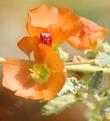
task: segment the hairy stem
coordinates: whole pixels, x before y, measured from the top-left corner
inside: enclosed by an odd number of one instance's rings
[[[82,64],[76,65],[73,64],[69,65],[65,65],[65,68],[68,70],[80,72],[91,72],[92,73],[98,71],[104,71],[102,72],[106,73],[110,74],[110,68],[102,68],[94,65],[86,64]]]
[[[94,60],[84,60],[84,61],[72,62],[66,62],[65,65],[72,65],[75,64],[73,65],[82,64],[95,64]]]

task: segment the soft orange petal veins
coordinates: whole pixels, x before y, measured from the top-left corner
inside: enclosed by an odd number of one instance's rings
[[[45,31],[47,26],[53,24],[57,24],[58,15],[58,11],[57,8],[46,5],[41,5],[41,6],[32,10],[28,13],[27,26],[27,31],[29,32],[30,36],[39,36],[41,32],[44,32]]]
[[[44,97],[46,100],[50,100],[51,99],[58,94],[58,93],[62,88],[63,87],[65,82],[67,78],[66,72],[62,71],[60,72],[54,72],[56,73],[53,72],[50,77],[47,83],[46,84],[46,88],[48,89],[44,90],[43,94],[44,92]]]
[[[58,23],[60,27],[61,27],[65,30],[75,30],[79,29],[79,28],[82,24],[80,20],[80,17],[73,11],[67,8],[63,7],[61,8],[59,8],[59,21],[58,22],[60,23]]]
[[[29,77],[28,79],[29,73],[29,62],[27,61],[15,59],[7,59],[6,63],[3,65],[3,83],[2,81],[3,86],[4,86],[9,89],[15,91],[18,89],[23,85],[24,85],[25,82],[29,81]]]
[[[4,86],[9,89],[15,91],[20,88],[20,87],[24,81],[20,81],[20,82],[16,80],[19,78],[24,78],[21,80],[25,80],[27,76],[24,75],[28,75],[28,70],[27,72],[28,66],[28,64],[23,61],[21,61],[14,59],[7,59],[6,63],[3,65],[3,83],[2,81],[3,86]],[[18,76],[17,74],[18,74],[20,70],[22,71],[21,74],[23,74]],[[19,65],[23,65],[23,69],[22,70],[20,68],[22,67]],[[24,73],[25,72],[27,73]]]
[[[69,38],[69,44],[70,44],[76,48],[80,50],[84,50],[89,48],[88,47],[90,46],[90,40],[85,36],[84,35],[83,39],[80,38],[76,36],[71,36],[73,37]]]
[[[50,24],[56,24],[57,22],[58,12],[57,8],[47,5],[43,5],[39,6],[39,7],[34,9],[30,11],[29,10],[29,14],[30,20],[31,18],[30,24],[35,27],[45,27],[45,28]]]
[[[69,40],[68,42],[75,47],[80,50],[92,49],[97,47],[97,45],[100,45],[106,36],[107,34],[107,30],[104,28],[89,20],[83,17],[80,17],[81,21],[83,24],[84,25],[80,31],[75,34],[68,39]]]

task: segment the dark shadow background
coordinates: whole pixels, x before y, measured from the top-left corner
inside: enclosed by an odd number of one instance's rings
[[[39,102],[30,100],[26,100],[18,97],[15,97],[12,93],[7,91],[8,90],[2,89],[0,92],[0,121],[83,121],[84,119],[82,118],[83,112],[84,109],[82,105],[78,105],[77,107],[77,105],[72,109],[68,109],[61,113],[62,114],[47,117],[43,116],[41,116],[40,112],[41,104]],[[80,111],[78,110],[79,108],[80,110]]]

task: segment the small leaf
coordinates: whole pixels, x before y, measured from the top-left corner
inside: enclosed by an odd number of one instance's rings
[[[71,107],[76,101],[76,99],[74,95],[72,94],[68,94],[63,96],[57,97],[55,98],[50,101],[45,105],[43,106],[41,111],[42,113],[42,115],[46,115],[46,116],[54,114],[57,114],[63,111],[67,108]]]
[[[77,80],[77,78],[73,77],[69,77],[71,78],[68,78],[64,86],[60,92],[59,91],[58,96],[61,96],[65,94],[72,93],[75,95],[81,92],[81,93],[85,92],[83,91],[87,89],[86,86],[86,84],[85,86],[81,80]]]
[[[70,93],[76,94],[75,85],[74,87],[74,82],[76,82],[78,80],[74,77],[70,77],[72,78],[68,78],[66,82],[65,83],[65,84],[61,90],[58,94],[58,96],[62,96],[62,95],[72,92]]]
[[[93,74],[89,82],[89,88],[92,93],[95,94],[98,92],[99,92],[99,90],[101,86],[101,81],[103,76],[103,72],[102,71],[98,71],[94,74]]]
[[[96,57],[95,61],[96,65],[100,66],[101,67],[110,67],[110,53],[108,53],[100,52]]]

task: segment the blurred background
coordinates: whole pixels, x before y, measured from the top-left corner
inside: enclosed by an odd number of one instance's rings
[[[17,48],[16,44],[21,38],[27,34],[25,28],[27,13],[28,10],[33,8],[43,3],[45,3],[59,7],[64,6],[68,7],[72,9],[77,12],[80,16],[84,16],[88,18],[109,29],[110,31],[110,0],[0,0],[0,56],[7,57],[16,57],[25,58],[26,56]],[[0,121],[51,121],[81,121],[85,120],[82,115],[83,115],[84,106],[80,105],[76,106],[72,109],[67,110],[61,114],[56,116],[46,117],[41,116],[40,113],[40,104],[39,104],[35,101],[25,100],[14,96],[13,93],[1,87],[0,92]],[[66,50],[70,50],[71,48],[70,47],[66,45]],[[109,42],[110,34],[108,34],[107,39]]]

